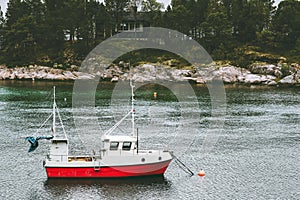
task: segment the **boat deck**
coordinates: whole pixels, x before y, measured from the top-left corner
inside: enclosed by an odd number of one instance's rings
[[[89,156],[69,156],[68,158],[68,162],[78,161],[91,162],[93,161],[93,157]]]

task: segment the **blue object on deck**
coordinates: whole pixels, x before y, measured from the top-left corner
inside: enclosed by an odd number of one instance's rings
[[[28,151],[29,152],[31,152],[35,150],[38,146],[38,140],[42,139],[46,139],[48,140],[53,139],[54,136],[39,136],[35,138],[30,136],[31,137],[26,137],[25,140],[27,140],[31,145]]]

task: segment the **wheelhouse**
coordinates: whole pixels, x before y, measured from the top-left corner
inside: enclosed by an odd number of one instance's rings
[[[121,150],[126,151],[134,150],[137,149],[137,138],[130,136],[108,136],[106,135],[102,137],[102,148],[106,150],[113,151]]]

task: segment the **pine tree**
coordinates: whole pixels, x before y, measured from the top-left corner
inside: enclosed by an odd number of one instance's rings
[[[30,57],[34,54],[32,46],[34,45],[34,41],[32,31],[32,18],[30,10],[27,3],[25,1],[17,0],[11,0],[8,5],[6,16],[6,20],[7,19],[5,28],[4,33],[4,42],[3,40],[5,58],[6,62],[11,63],[14,65],[22,65],[33,59]]]
[[[112,34],[118,33],[120,29],[120,25],[122,21],[126,10],[128,10],[130,4],[130,0],[105,0],[105,5],[107,10],[111,17],[113,27]]]
[[[220,58],[225,58],[224,52],[219,52],[218,50],[219,48],[220,47],[225,47],[229,45],[228,43],[232,40],[232,24],[229,20],[229,18],[227,15],[226,9],[222,1],[216,0],[211,0],[211,1],[208,7],[207,15],[204,22],[200,24],[201,34],[201,38],[200,40],[208,52],[215,54],[215,58],[221,59]],[[224,49],[222,48],[222,50],[223,51]]]
[[[4,20],[3,13],[1,9],[1,5],[0,8],[0,56],[1,54],[0,59],[0,63],[1,65],[4,61],[3,53],[4,43],[3,45],[4,37]]]
[[[0,28],[3,28],[4,24],[4,18],[3,13],[0,5]]]
[[[230,1],[228,0],[224,0],[224,4],[227,9],[227,12],[233,25],[233,32],[239,42],[246,43],[252,42],[256,40],[256,33],[264,30],[269,28],[270,24],[271,15],[274,9],[273,5],[275,0],[234,0]]]
[[[300,51],[300,2],[296,0],[285,0],[280,3],[276,12],[273,20],[272,27],[273,32],[275,32],[277,45],[281,48],[281,51],[290,51],[299,49]]]
[[[142,4],[142,6],[141,10],[144,12],[155,12],[159,11],[164,8],[164,5],[163,4],[158,2],[155,0],[143,0],[141,4]]]
[[[147,15],[146,19],[150,22],[150,26],[153,26],[158,27],[162,26],[162,11],[160,11],[164,8],[164,4],[156,1],[157,0],[143,0],[141,4],[141,10],[146,17]]]

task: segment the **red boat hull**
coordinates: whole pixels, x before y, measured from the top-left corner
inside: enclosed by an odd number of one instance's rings
[[[111,167],[105,166],[101,166],[100,168],[86,167],[45,167],[48,178],[110,178],[133,177],[140,176],[159,175],[163,175],[166,170],[171,160],[168,161],[150,164],[137,165],[125,166],[115,166]]]

